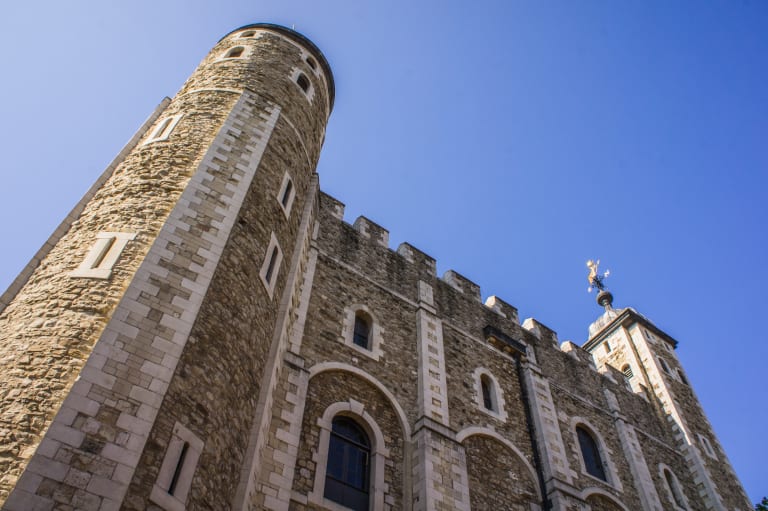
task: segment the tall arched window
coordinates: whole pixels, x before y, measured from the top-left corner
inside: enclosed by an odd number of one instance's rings
[[[598,445],[592,434],[587,429],[577,425],[576,430],[585,467],[587,473],[602,480],[607,482],[606,476]]]
[[[684,498],[676,477],[674,475],[669,469],[665,468],[664,467],[663,472],[668,488],[676,506],[683,509],[687,509]]]
[[[368,436],[362,428],[351,418],[344,416],[337,416],[333,420],[328,452],[324,497],[355,511],[368,511],[370,499],[369,493],[371,446]]]
[[[354,330],[353,335],[353,342],[354,344],[366,349],[370,349],[370,339],[371,321],[368,315],[361,311],[357,311],[355,314]]]

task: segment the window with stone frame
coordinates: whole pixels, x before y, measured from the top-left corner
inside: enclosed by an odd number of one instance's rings
[[[584,427],[580,425],[576,427],[576,431],[583,460],[585,469],[587,473],[597,478],[607,482],[607,479],[599,446],[592,433]]]
[[[494,417],[499,420],[506,421],[507,417],[507,413],[505,410],[505,403],[501,389],[497,380],[493,374],[486,368],[480,367],[475,370],[473,374],[475,393],[475,402],[479,410]]]
[[[662,466],[661,470],[664,477],[669,495],[677,509],[684,510],[688,509],[686,501],[676,476],[674,474],[668,467]]]
[[[383,355],[383,337],[384,329],[374,312],[363,304],[355,304],[345,307],[339,341],[357,352],[378,361]]]
[[[324,498],[328,499],[354,511],[365,511],[369,510],[370,494],[370,474],[371,442],[363,428],[350,417],[338,416],[333,419],[328,449],[328,457],[325,477]]]

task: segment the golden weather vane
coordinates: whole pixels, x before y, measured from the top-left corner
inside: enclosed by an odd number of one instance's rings
[[[599,258],[597,261],[589,259],[586,264],[589,269],[589,273],[588,278],[589,283],[588,292],[591,292],[593,288],[597,288],[600,291],[604,291],[605,289],[604,279],[610,275],[610,270],[606,270],[601,276],[598,272],[598,269],[600,262]]]

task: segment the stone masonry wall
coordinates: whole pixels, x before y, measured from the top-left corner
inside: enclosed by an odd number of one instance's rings
[[[4,501],[51,421],[111,315],[118,301],[182,191],[198,161],[236,98],[230,94],[220,97],[187,96],[169,106],[166,116],[182,110],[189,112],[176,127],[173,139],[135,148],[120,165],[87,205],[79,218],[40,264],[26,284],[0,316],[0,368],[5,376],[0,383],[2,414],[0,418],[0,441],[5,449],[0,461],[0,502]],[[109,278],[104,280],[71,277],[69,273],[76,269],[93,243],[99,231],[138,233],[136,238],[127,244]],[[186,140],[183,151],[178,151],[174,144],[176,137]]]

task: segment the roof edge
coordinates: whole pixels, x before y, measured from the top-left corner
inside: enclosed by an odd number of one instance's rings
[[[255,23],[245,25],[230,31],[219,40],[220,41],[236,32],[247,29],[266,29],[290,37],[312,51],[322,67],[328,78],[329,100],[330,110],[332,111],[335,99],[335,82],[331,68],[326,58],[323,53],[312,41],[302,34],[294,30],[281,25],[269,23]]]

